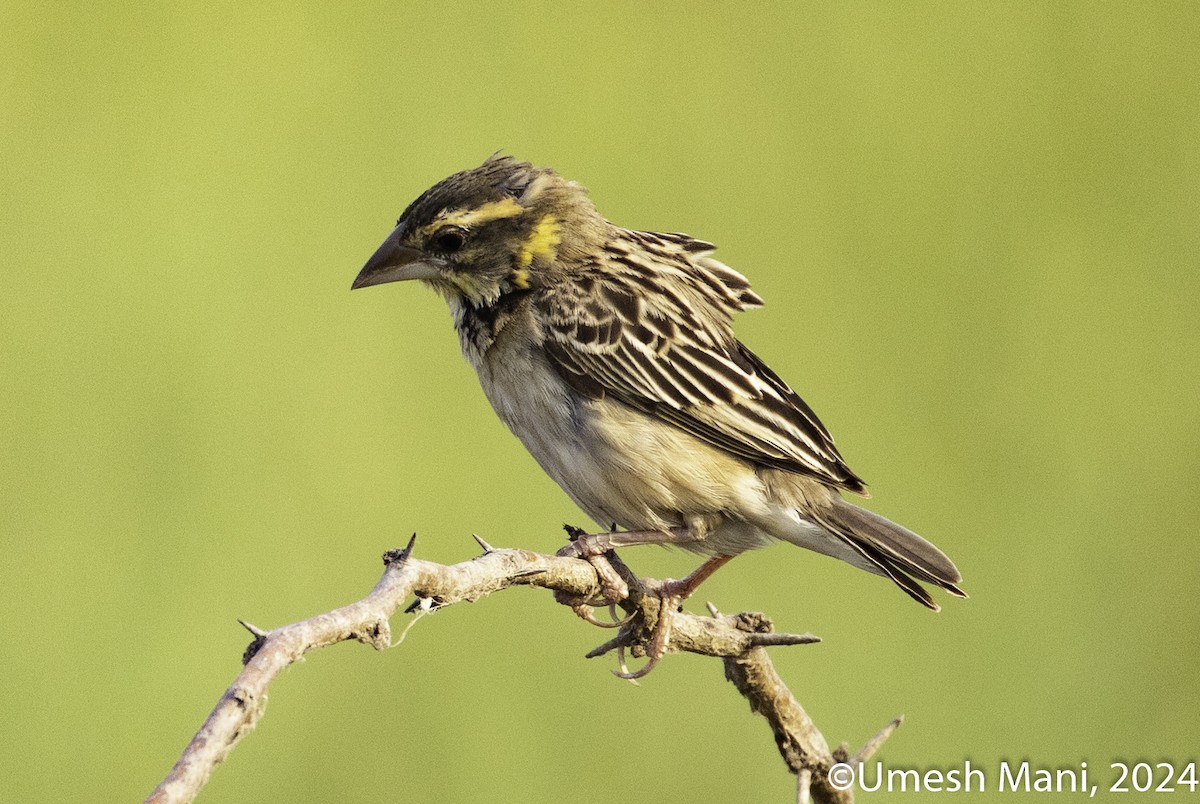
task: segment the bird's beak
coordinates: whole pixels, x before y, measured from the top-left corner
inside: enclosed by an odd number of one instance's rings
[[[418,250],[401,244],[402,229],[398,226],[373,254],[352,283],[352,289],[392,282],[417,279],[436,279],[440,277],[437,261]]]

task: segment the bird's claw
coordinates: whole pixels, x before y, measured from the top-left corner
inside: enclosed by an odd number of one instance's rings
[[[556,552],[556,556],[561,557],[577,558],[588,561],[595,570],[602,594],[609,604],[616,604],[628,598],[630,593],[629,585],[613,567],[607,554],[612,547],[604,544],[603,534],[592,536],[571,531],[573,540]]]
[[[634,613],[619,622],[613,610],[613,623],[598,621],[593,614],[594,602],[575,603],[570,606],[585,621],[601,627],[629,627],[617,637],[620,671],[613,671],[619,678],[635,681],[650,673],[669,649],[674,618],[682,603],[717,569],[733,557],[720,554],[711,558],[684,579],[650,583],[644,586],[636,580],[626,581],[612,565],[613,560],[628,574],[628,570],[613,551],[616,531],[598,534],[587,534],[578,529],[567,526],[571,541],[557,552],[557,556],[584,559],[593,565],[605,601],[611,606],[630,598],[630,583],[637,585],[633,601]],[[649,640],[643,642],[632,638],[639,626],[631,623],[639,610],[644,617],[646,612],[641,600],[646,593],[658,600],[657,616]],[[633,655],[644,655],[647,661],[643,667],[631,672],[625,663],[624,646],[632,645]]]
[[[699,585],[721,566],[730,560],[730,556],[719,555],[707,560],[702,566],[682,580],[669,580],[648,584],[646,592],[659,600],[658,613],[652,636],[644,648],[648,662],[637,671],[629,672],[625,667],[623,654],[620,655],[621,671],[613,673],[623,679],[634,681],[645,676],[655,668],[664,654],[668,652],[674,619],[683,601],[690,597]]]
[[[633,618],[632,614],[619,620],[616,611],[616,605],[629,598],[629,587],[612,566],[605,556],[599,555],[587,559],[595,570],[601,591],[600,598],[567,603],[580,618],[598,627],[615,628],[624,626]],[[597,619],[593,613],[596,606],[608,606],[613,621],[608,622]]]
[[[598,627],[607,628],[620,628],[632,621],[633,615],[628,615],[622,619],[618,619],[615,604],[609,604],[608,608],[612,620],[604,621],[595,617],[594,613],[595,609],[592,605],[585,603],[578,603],[571,606],[572,610],[583,620]]]
[[[596,572],[604,597],[608,600],[610,605],[615,605],[627,599],[630,594],[629,586],[614,568],[607,557],[603,554],[589,557],[588,560]]]
[[[645,665],[633,672],[628,671],[622,650],[619,654],[620,671],[613,671],[616,676],[626,680],[635,681],[648,675],[657,665],[661,659],[668,651],[674,618],[685,596],[678,592],[675,585],[681,583],[676,581],[666,581],[650,593],[659,600],[657,620],[650,639],[643,648],[647,661]]]

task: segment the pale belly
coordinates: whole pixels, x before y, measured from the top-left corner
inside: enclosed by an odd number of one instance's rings
[[[498,360],[499,354],[490,354],[485,366],[476,367],[483,390],[499,416],[542,467],[593,520],[606,529],[614,525],[629,530],[687,527],[705,538],[694,547],[701,552],[738,552],[767,544],[771,538],[749,522],[771,516],[765,490],[753,466],[677,428],[610,398],[593,400],[574,395],[553,369],[538,356],[533,362],[537,369],[529,370],[529,361]],[[528,370],[514,371],[513,365],[524,364]]]

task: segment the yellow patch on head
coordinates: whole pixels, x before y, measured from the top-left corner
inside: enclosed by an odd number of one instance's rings
[[[521,247],[517,255],[518,277],[513,281],[520,286],[520,275],[525,273],[535,258],[542,257],[552,261],[555,257],[557,248],[561,241],[561,232],[558,220],[552,214],[547,214],[540,219],[525,242]]]
[[[429,224],[420,230],[423,235],[428,235],[446,226],[466,228],[500,219],[514,217],[523,213],[525,209],[515,199],[506,196],[500,200],[486,203],[480,206],[466,209],[459,208],[444,210]]]
[[[448,276],[448,280],[459,292],[464,297],[474,300],[486,297],[490,287],[477,277],[469,273],[453,273]]]

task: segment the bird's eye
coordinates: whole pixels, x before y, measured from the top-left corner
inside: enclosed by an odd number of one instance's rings
[[[433,238],[433,245],[440,251],[447,253],[452,253],[458,250],[464,245],[465,237],[465,231],[456,227],[449,227],[438,232]]]

